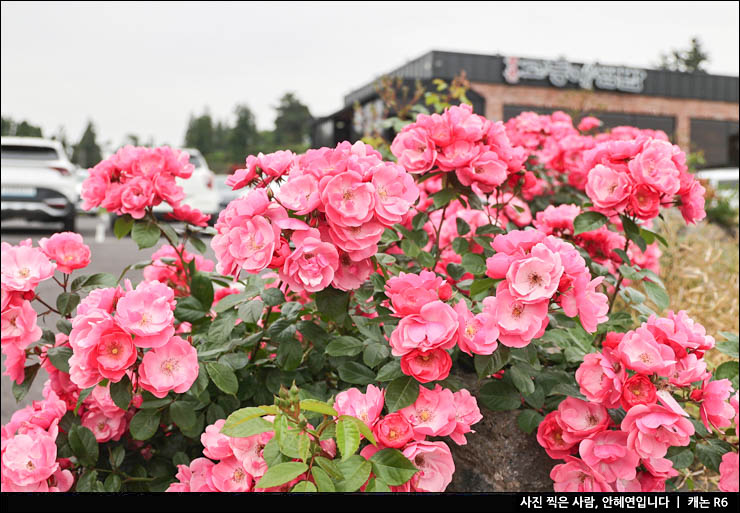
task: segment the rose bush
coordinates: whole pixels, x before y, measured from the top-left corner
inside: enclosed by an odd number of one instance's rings
[[[719,489],[737,491],[737,335],[719,343],[683,312],[665,311],[670,303],[659,276],[661,211],[676,206],[688,224],[703,219],[703,189],[686,167],[684,153],[661,132],[622,127],[594,134],[601,122],[586,117],[576,126],[562,111],[546,117],[527,112],[505,123],[488,121],[464,104],[420,115],[402,128],[389,148],[398,162],[388,161],[369,144],[343,142],[335,147],[252,156],[227,181],[234,189],[249,188],[222,211],[211,229],[207,217],[186,205],[175,177],[186,178],[192,171],[185,154],[169,148],[124,148],[92,169],[82,188],[86,208],[102,207],[119,215],[114,230],[119,239],[129,234],[141,249],[166,241],[149,260],[128,267],[118,276],[77,274],[89,264],[90,250],[77,234],[65,233],[15,246],[2,243],[2,349],[17,399],[25,395],[40,366],[49,373],[43,399],[17,412],[2,430],[2,491],[445,491],[456,468],[449,444],[475,444],[475,425],[485,412],[519,409],[518,426],[535,436],[551,458],[562,460],[551,473],[556,491],[656,491],[680,485],[690,467],[703,465],[720,474]],[[158,222],[151,208],[169,202],[182,229]],[[54,302],[35,293],[40,280],[54,279],[62,290]],[[482,385],[474,393],[461,387],[460,373],[476,373]],[[735,358],[715,367],[703,357],[715,348]],[[57,313],[56,332],[39,327],[39,317]],[[144,280],[135,285],[125,276],[130,268],[142,268]],[[208,235],[217,262],[204,257]]]

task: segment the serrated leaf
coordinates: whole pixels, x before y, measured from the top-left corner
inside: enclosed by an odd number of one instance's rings
[[[521,407],[521,398],[520,394],[515,387],[504,381],[494,380],[487,383],[481,387],[478,397],[479,401],[486,407],[492,410],[497,411],[513,410]]]
[[[206,369],[211,379],[218,388],[224,392],[231,395],[235,395],[238,389],[238,382],[236,376],[231,368],[221,364],[213,362],[206,362]]]
[[[65,373],[69,373],[69,359],[72,355],[73,351],[70,347],[62,346],[52,347],[47,350],[47,355],[52,364],[57,369]]]
[[[308,470],[308,465],[301,462],[285,462],[269,468],[256,484],[254,488],[270,488],[279,486],[288,482],[299,476]]]
[[[325,403],[314,399],[304,399],[300,401],[300,409],[310,411],[323,414],[323,415],[336,416],[338,415],[337,411],[332,407]]]
[[[360,439],[360,433],[358,428],[354,422],[346,418],[340,418],[336,425],[336,443],[342,457],[342,461],[345,461],[356,452],[359,447]]]
[[[392,486],[399,486],[409,481],[419,470],[416,466],[397,449],[388,448],[376,452],[369,460],[372,465],[373,473],[384,482]]]
[[[313,477],[319,492],[335,492],[336,490],[334,485],[331,479],[327,473],[321,467],[315,466],[311,468],[311,473]]]
[[[41,365],[37,363],[24,368],[24,379],[22,383],[18,385],[14,380],[12,386],[12,392],[16,402],[20,402],[28,393],[32,384]]]
[[[182,322],[188,322],[192,323],[204,318],[206,314],[206,310],[196,297],[189,296],[178,299],[174,313],[176,319]]]
[[[362,352],[364,345],[359,339],[349,336],[341,336],[334,339],[327,345],[325,350],[328,355],[333,356],[354,356]]]
[[[209,306],[212,305],[214,298],[214,290],[213,285],[209,277],[201,272],[196,272],[193,276],[191,281],[190,290],[192,296],[198,299],[201,304]]]
[[[508,371],[514,385],[522,394],[532,394],[535,390],[534,382],[528,372],[520,364],[515,364]]]
[[[77,306],[80,302],[81,299],[79,295],[75,293],[63,292],[57,297],[56,304],[57,309],[62,316],[67,315],[71,313]]]
[[[124,375],[122,379],[118,382],[110,384],[110,394],[114,404],[123,410],[127,410],[132,398],[131,383],[127,375]]]
[[[416,380],[409,376],[405,376],[396,379],[390,383],[386,389],[385,396],[385,403],[390,413],[406,407],[414,403],[419,395],[419,384]]]
[[[462,265],[465,270],[475,275],[480,275],[486,273],[486,263],[483,257],[477,254],[473,253],[468,253],[462,256]]]
[[[129,430],[132,437],[137,440],[146,440],[152,437],[156,432],[159,426],[160,414],[157,410],[140,410],[131,420],[129,427]]]
[[[391,360],[391,361],[383,365],[378,372],[375,379],[378,382],[384,382],[391,381],[395,379],[404,376],[400,366],[400,360]]]
[[[661,310],[668,308],[670,301],[668,294],[660,285],[649,281],[644,281],[642,284],[649,299]]]
[[[244,321],[244,322],[256,324],[261,319],[264,308],[264,302],[260,299],[253,299],[240,305],[238,311],[238,317]]]
[[[344,381],[351,384],[366,385],[372,383],[375,379],[376,375],[375,372],[359,362],[349,361],[339,366],[337,370],[340,378]]]
[[[521,430],[528,434],[534,432],[544,417],[536,411],[532,410],[522,410],[517,417],[517,424]]]
[[[192,427],[196,421],[196,414],[192,403],[185,401],[176,401],[170,405],[169,410],[170,415],[175,424],[182,430],[186,430]]]
[[[98,444],[94,435],[91,430],[83,426],[74,426],[68,434],[68,441],[73,453],[84,466],[94,466],[98,459],[99,453]]]
[[[147,221],[138,221],[133,224],[131,232],[131,237],[137,245],[139,249],[143,249],[152,247],[158,243],[160,236],[160,228],[154,223]]]
[[[117,239],[121,239],[130,233],[134,225],[134,220],[130,215],[125,215],[117,218],[114,224],[114,234]]]
[[[574,219],[574,235],[578,235],[582,233],[596,230],[608,222],[608,218],[604,215],[600,213],[592,211],[588,211],[580,214]]]
[[[230,414],[221,430],[222,433],[231,437],[247,437],[273,430],[274,426],[273,423],[267,421],[261,417],[269,413],[264,409],[256,407],[246,407],[235,411]]]
[[[343,492],[347,493],[356,491],[366,482],[372,469],[371,463],[358,455],[353,455],[348,460],[337,463],[337,467],[344,478],[335,485],[338,492]]]

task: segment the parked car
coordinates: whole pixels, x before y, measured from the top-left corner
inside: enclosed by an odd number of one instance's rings
[[[182,203],[197,209],[206,214],[211,214],[211,221],[214,222],[220,210],[219,205],[219,195],[217,191],[214,187],[214,179],[215,175],[209,168],[205,159],[197,149],[189,148],[181,149],[190,155],[190,163],[194,165],[194,170],[190,178],[186,179],[177,178],[177,183],[183,188],[185,196]],[[172,210],[168,204],[164,202],[154,208],[155,215],[162,216],[166,213]]]
[[[717,168],[715,169],[704,169],[696,173],[697,178],[703,179],[707,180],[710,186],[715,190],[717,195],[728,200],[731,206],[736,209],[740,206],[739,190],[740,186],[740,168]]]
[[[2,220],[11,219],[22,219],[30,221],[62,223],[64,231],[74,231],[78,196],[74,174],[76,167],[70,161],[60,142],[53,140],[31,137],[2,137],[0,141],[0,175]]]
[[[231,201],[243,195],[245,190],[239,190],[235,191],[225,184],[226,180],[230,175],[215,175],[214,179],[215,187],[219,195],[219,210],[223,210]]]

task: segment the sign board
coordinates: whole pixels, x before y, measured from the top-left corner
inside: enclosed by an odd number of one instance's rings
[[[510,84],[516,84],[523,80],[541,80],[548,79],[551,84],[557,87],[564,87],[569,83],[575,83],[581,88],[591,90],[595,88],[633,93],[639,93],[643,91],[644,81],[648,73],[644,70],[619,66],[607,66],[594,63],[588,64],[576,64],[561,60],[554,61],[513,57],[506,57],[503,75],[506,82]]]

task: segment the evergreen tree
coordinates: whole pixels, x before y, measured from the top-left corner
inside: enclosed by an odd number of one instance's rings
[[[236,122],[234,126],[228,133],[228,142],[227,155],[234,163],[243,162],[247,156],[257,144],[257,129],[254,115],[247,105],[240,104],[235,107]]]
[[[198,149],[204,155],[210,153],[216,149],[214,146],[214,133],[213,122],[210,114],[206,111],[203,115],[196,117],[191,116],[188,125],[185,137],[185,146]]]
[[[695,72],[706,73],[704,67],[705,63],[709,62],[709,54],[702,49],[701,41],[695,37],[691,39],[690,48],[683,50],[673,50],[668,54],[662,54],[661,57],[660,69],[684,72]]]
[[[292,92],[288,92],[281,98],[280,103],[276,108],[277,114],[275,121],[275,143],[279,145],[301,145],[308,141],[312,117],[308,107],[298,100]]]
[[[102,154],[101,149],[96,140],[96,133],[92,121],[88,121],[87,126],[79,142],[73,147],[72,161],[83,168],[89,168],[94,166],[102,160]]]

